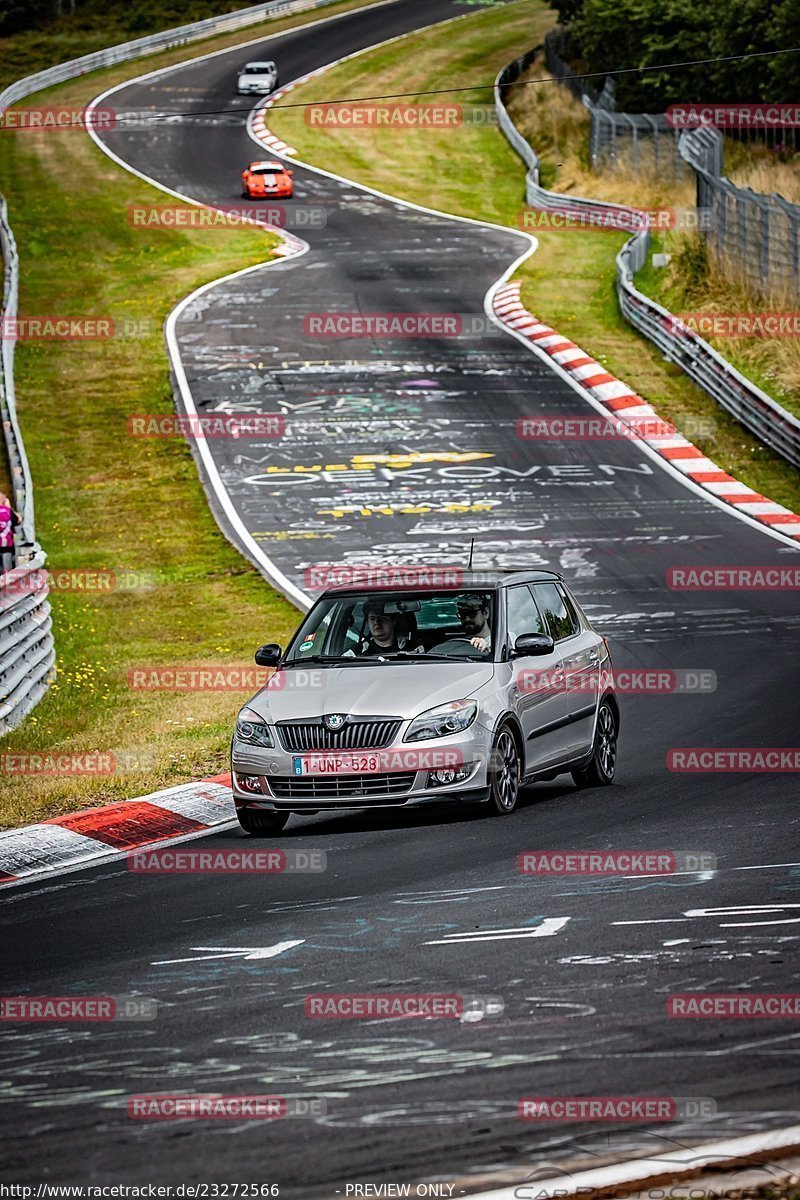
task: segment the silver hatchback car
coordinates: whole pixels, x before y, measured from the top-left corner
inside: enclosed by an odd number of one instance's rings
[[[240,825],[251,834],[270,835],[282,830],[291,813],[314,814],[322,810],[408,806],[446,799],[482,802],[490,814],[510,814],[516,807],[521,785],[570,773],[578,787],[609,785],[615,774],[619,711],[608,644],[595,632],[564,580],[552,571],[464,574],[448,586],[404,587],[341,587],[327,590],[310,609],[285,652],[277,645],[263,645],[255,655],[257,665],[276,668],[264,687],[241,709],[236,722],[231,753],[233,793]]]

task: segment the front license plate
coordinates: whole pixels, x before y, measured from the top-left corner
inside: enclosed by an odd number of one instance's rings
[[[294,775],[322,775],[353,774],[369,772],[375,772],[379,770],[379,759],[377,755],[346,755],[314,755],[294,756],[292,762]]]

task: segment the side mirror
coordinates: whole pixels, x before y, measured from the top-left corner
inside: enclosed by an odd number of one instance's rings
[[[554,640],[548,635],[530,633],[521,635],[516,639],[513,652],[513,657],[529,657],[542,656],[552,653],[555,648]]]
[[[290,176],[293,176],[294,172],[290,169],[285,169],[285,173]]]
[[[282,649],[280,645],[276,644],[267,644],[260,647],[255,654],[255,661],[257,665],[265,667],[276,666],[280,660],[282,653]]]

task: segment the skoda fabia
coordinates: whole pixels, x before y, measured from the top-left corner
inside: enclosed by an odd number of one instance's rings
[[[270,835],[282,829],[291,814],[314,814],[322,810],[410,806],[434,800],[479,801],[490,814],[512,814],[523,785],[569,773],[579,787],[610,785],[615,777],[619,712],[608,645],[592,626],[559,574],[543,571],[463,575],[451,586],[418,588],[358,587],[329,589],[312,606],[286,650],[272,643],[257,650],[256,664],[276,668],[264,687],[239,711],[232,743],[233,791],[239,822],[251,834]]]

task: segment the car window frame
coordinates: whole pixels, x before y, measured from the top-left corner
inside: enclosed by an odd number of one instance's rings
[[[543,631],[547,632],[548,628],[547,622],[532,592],[532,585],[527,582],[509,584],[504,590],[506,594],[504,609],[504,620],[505,624],[503,644],[503,660],[506,661],[513,654],[514,648],[510,643],[509,610],[509,603],[511,592],[519,588],[527,589],[542,626]]]

